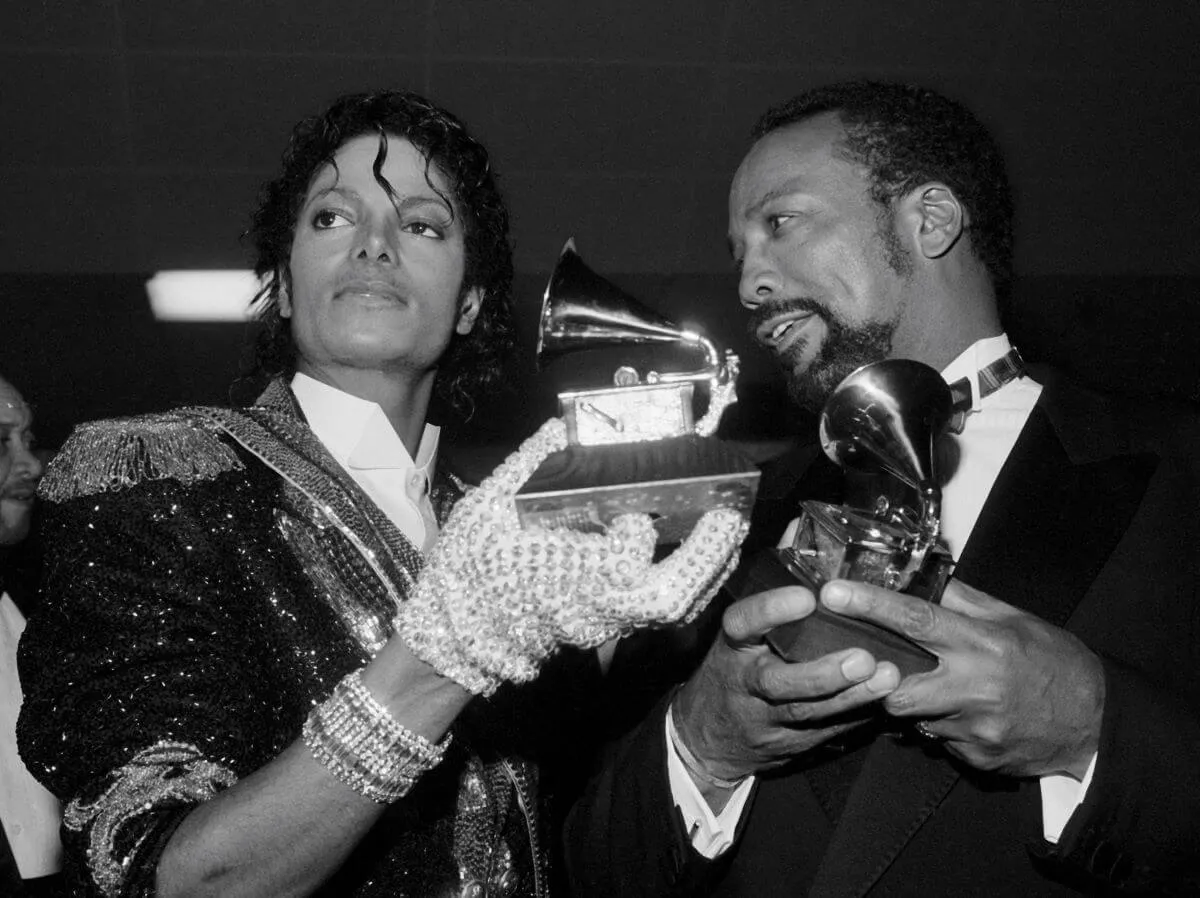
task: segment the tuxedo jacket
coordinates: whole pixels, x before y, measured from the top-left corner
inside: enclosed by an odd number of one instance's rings
[[[669,790],[664,734],[666,699],[614,748],[572,814],[565,834],[573,887],[578,895],[837,896],[1050,896],[1086,894],[1200,894],[1200,573],[1200,431],[1192,411],[1108,400],[1038,372],[1045,389],[1014,447],[957,562],[958,579],[1074,633],[1103,660],[1106,692],[1098,758],[1090,788],[1055,845],[1043,840],[1039,782],[974,771],[933,746],[869,730],[856,748],[812,753],[758,779],[730,850],[714,861],[692,850]],[[772,544],[803,499],[829,493],[832,473],[810,446],[764,472],[753,532],[760,544]]]

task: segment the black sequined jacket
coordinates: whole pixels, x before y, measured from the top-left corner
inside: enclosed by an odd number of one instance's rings
[[[289,388],[277,381],[248,409],[201,408],[83,425],[70,438],[44,480],[46,557],[45,603],[20,647],[21,677],[29,685],[18,732],[22,754],[34,774],[65,801],[64,840],[76,895],[152,896],[156,863],[168,839],[191,808],[270,761],[298,737],[305,717],[345,674],[364,663],[387,639],[394,610],[414,584],[423,558],[330,456],[303,421]],[[319,895],[546,895],[548,835],[538,832],[537,753],[561,748],[574,730],[553,712],[580,706],[545,676],[531,689],[503,689],[492,699],[473,702],[455,725],[456,737],[446,760],[386,813]],[[459,482],[439,471],[432,493],[441,521],[461,491]],[[579,677],[558,677],[574,688],[587,692]]]

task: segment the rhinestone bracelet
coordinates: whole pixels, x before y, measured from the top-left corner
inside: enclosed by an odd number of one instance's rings
[[[310,713],[303,727],[303,738],[313,757],[344,783],[371,800],[383,804],[392,803],[407,794],[417,779],[440,763],[451,740],[450,733],[437,745],[403,727],[362,683],[361,670],[356,670],[343,679],[328,698]]]

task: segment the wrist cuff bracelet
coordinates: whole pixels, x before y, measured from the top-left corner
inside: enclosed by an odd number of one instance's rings
[[[417,779],[440,763],[451,740],[450,733],[437,745],[403,727],[362,683],[360,668],[345,677],[328,698],[310,713],[303,727],[303,739],[313,757],[344,783],[372,801],[384,804],[396,801],[410,790]]]

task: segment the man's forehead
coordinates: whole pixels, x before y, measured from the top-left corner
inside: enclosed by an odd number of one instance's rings
[[[809,174],[815,175],[827,169],[836,169],[849,164],[837,150],[839,141],[844,137],[844,131],[836,119],[828,120],[817,118],[784,126],[765,135],[754,144],[744,158],[735,175],[735,184],[744,186]]]
[[[375,166],[379,156],[381,139],[386,139],[386,155],[379,172],[393,189],[404,195],[410,195],[445,205],[445,197],[451,194],[449,180],[436,163],[430,164],[424,152],[407,138],[389,132],[383,136],[373,133],[362,134],[348,139],[338,148],[330,162],[326,162],[313,173],[307,189],[307,201],[330,194],[343,194],[349,197],[361,196],[362,191],[373,191],[379,184]]]
[[[854,196],[860,198],[869,196],[870,178],[866,167],[850,160],[840,148],[840,141],[845,132],[835,118],[829,125],[808,120],[779,129],[763,137],[748,153],[736,174],[730,190],[730,220],[752,217],[774,198],[803,193],[825,198]]]

